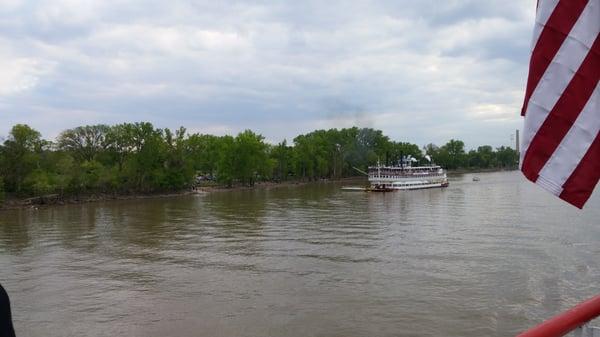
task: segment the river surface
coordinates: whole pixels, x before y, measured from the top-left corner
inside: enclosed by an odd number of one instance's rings
[[[180,197],[106,202],[0,212],[0,280],[11,296],[15,326],[18,336],[362,336],[510,336],[600,291],[600,198],[597,191],[582,212],[525,181],[518,172],[480,173],[481,182],[473,182],[470,174],[451,177],[450,188],[384,193],[344,192],[337,183],[211,193]]]

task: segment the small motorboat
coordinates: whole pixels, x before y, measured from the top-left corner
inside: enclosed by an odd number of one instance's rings
[[[476,182],[481,180],[480,179],[480,178],[476,176],[471,179]]]

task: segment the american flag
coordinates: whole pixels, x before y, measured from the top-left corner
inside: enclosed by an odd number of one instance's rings
[[[520,161],[521,169],[526,178],[573,205],[581,209],[591,195],[600,177],[600,88],[599,84],[600,72],[600,0],[539,0],[533,37],[529,73],[522,112],[525,118]]]

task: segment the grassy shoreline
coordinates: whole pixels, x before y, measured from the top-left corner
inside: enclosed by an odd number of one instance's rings
[[[354,176],[337,179],[301,180],[298,181],[294,180],[278,182],[269,181],[267,182],[259,182],[252,185],[241,185],[228,186],[217,184],[206,184],[191,189],[169,192],[121,194],[93,193],[74,196],[65,196],[51,195],[29,198],[8,197],[0,207],[0,211],[7,210],[34,208],[45,208],[49,207],[106,201],[123,200],[132,200],[175,197],[199,194],[219,192],[227,192],[249,190],[279,188],[301,186],[309,184],[332,183],[338,183],[346,181],[356,181],[365,177],[361,176]],[[449,170],[447,174],[451,176],[472,173],[482,173],[512,171],[517,169],[511,168],[495,168],[491,169],[465,169]]]

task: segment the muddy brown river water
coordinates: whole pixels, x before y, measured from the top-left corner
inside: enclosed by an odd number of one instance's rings
[[[342,191],[337,183],[213,193],[193,196],[93,203],[32,210],[0,211],[0,280],[11,296],[17,336],[371,336],[510,336],[600,291],[600,199],[598,191],[581,212],[525,181],[517,171],[479,174],[480,182],[473,182],[470,174],[451,177],[449,188],[379,194]]]

